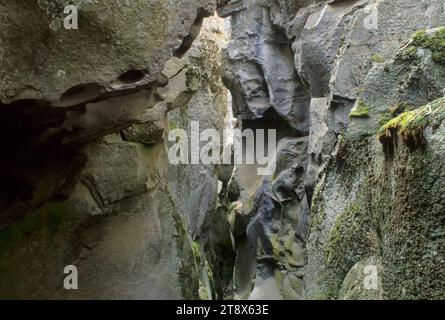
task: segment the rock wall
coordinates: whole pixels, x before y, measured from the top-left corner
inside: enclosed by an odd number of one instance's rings
[[[445,107],[445,4],[443,0],[278,0],[109,1],[106,6],[90,1],[76,0],[80,10],[79,31],[62,28],[64,0],[50,1],[0,0],[0,134],[5,155],[0,161],[0,298],[132,299],[445,299],[444,131]],[[279,141],[269,175],[259,177],[256,165],[170,164],[167,153],[173,143],[168,134],[182,128],[191,139],[191,121],[199,121],[200,129],[217,129],[220,134],[230,125],[233,110],[237,129],[276,129]],[[63,290],[64,266],[75,265],[79,272],[79,291]],[[231,41],[226,42],[226,22],[230,22]]]
[[[441,135],[442,96],[443,82],[443,31],[414,32],[445,26],[444,1],[274,1],[247,0],[230,2],[219,12],[232,16],[232,37],[224,57],[224,81],[234,97],[234,110],[243,128],[262,126],[276,128],[281,139],[300,143],[300,148],[279,149],[277,157],[292,155],[286,165],[271,177],[253,179],[251,169],[241,166],[236,169],[232,184],[240,190],[235,212],[242,226],[238,228],[238,246],[235,287],[238,298],[301,299],[439,299],[444,297],[443,266],[443,205],[440,194],[443,181]],[[364,285],[370,267],[377,272],[377,289],[365,290]],[[409,110],[418,110],[390,123],[381,129],[388,121]],[[415,128],[414,137],[408,136],[407,122]],[[251,249],[251,258],[246,262],[246,241]],[[432,106],[422,107],[435,100]]]
[[[8,119],[1,127],[2,144],[7,155],[1,159],[1,181],[2,197],[0,201],[0,227],[4,227],[21,218],[23,214],[55,196],[66,195],[79,175],[85,160],[79,152],[82,147],[105,135],[118,132],[137,122],[144,121],[147,108],[154,107],[162,98],[157,90],[168,83],[168,78],[162,73],[165,63],[173,56],[183,55],[199,32],[204,17],[211,15],[216,8],[216,1],[204,0],[188,1],[110,1],[105,5],[96,2],[80,0],[75,2],[79,8],[79,30],[68,30],[63,27],[64,9],[72,1],[64,0],[7,1],[1,0],[0,5],[1,34],[0,109],[2,119]]]
[[[167,154],[170,143],[167,138],[170,130],[189,127],[191,120],[197,120],[203,125],[222,130],[227,109],[227,92],[220,78],[220,62],[221,48],[225,43],[224,25],[219,17],[211,17],[204,20],[202,31],[186,54],[171,57],[174,52],[150,63],[157,68],[165,63],[164,69],[155,71],[168,80],[168,85],[156,90],[158,96],[155,100],[148,94],[145,80],[132,84],[127,93],[98,102],[109,110],[104,114],[99,111],[98,116],[121,117],[118,110],[120,101],[130,108],[140,108],[140,114],[134,124],[119,132],[120,125],[113,120],[117,133],[109,135],[107,130],[99,132],[103,137],[78,150],[84,160],[84,165],[79,168],[79,178],[74,180],[72,188],[56,196],[45,194],[50,200],[28,213],[18,222],[0,231],[0,298],[69,299],[181,299],[216,298],[222,291],[219,280],[215,282],[203,248],[211,249],[208,228],[212,226],[212,215],[217,203],[218,182],[216,168],[212,166],[170,166]],[[63,288],[64,268],[68,265],[76,265],[79,276],[79,290],[68,291]],[[171,8],[185,13],[181,23],[187,23],[187,13],[192,17],[205,2],[176,2],[183,8]],[[133,6],[115,6],[122,15],[143,11]],[[173,21],[168,21],[169,26],[177,28],[179,34],[184,35],[184,25],[175,26]],[[169,13],[162,7],[168,5],[163,1],[157,4],[163,16]],[[85,120],[92,120],[87,104]],[[110,68],[121,68],[107,61],[103,63]],[[146,35],[164,42],[154,33]],[[138,56],[126,55],[133,61],[138,61]],[[140,17],[152,24],[156,22],[146,17]],[[70,113],[68,106],[57,106]],[[117,60],[126,64],[124,55]],[[80,95],[86,94],[87,89],[78,91]],[[158,44],[154,48],[168,49]],[[181,38],[168,34],[176,41]],[[143,54],[136,47],[136,54]]]
[[[434,58],[434,47],[416,47],[419,36],[428,39],[444,38],[442,29],[428,36],[420,32],[415,35],[413,42],[402,49],[391,59],[375,65],[364,80],[363,89],[351,114],[351,121],[348,131],[342,135],[319,183],[313,201],[313,218],[307,252],[308,260],[306,294],[311,297],[350,299],[378,298],[395,299],[443,299],[445,286],[443,220],[444,205],[441,194],[443,190],[443,135],[442,114],[445,107],[442,90],[445,85],[444,65],[442,60]],[[366,265],[379,266],[379,290],[370,291],[353,284],[360,281],[361,273]]]

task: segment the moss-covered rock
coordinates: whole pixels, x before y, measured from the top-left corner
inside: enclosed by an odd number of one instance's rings
[[[368,118],[369,116],[369,107],[367,106],[366,105],[363,100],[358,100],[355,107],[351,110],[351,112],[349,116],[351,119],[356,118]]]
[[[338,151],[328,168],[322,188],[322,197],[317,197],[317,204],[313,209],[314,219],[307,254],[309,259],[305,279],[307,298],[332,299],[340,298],[345,299],[444,299],[443,288],[445,284],[444,262],[445,236],[443,232],[444,208],[443,198],[445,173],[443,169],[445,150],[443,143],[445,130],[443,125],[438,125],[434,131],[430,129],[424,130],[425,146],[414,150],[403,143],[401,138],[391,157],[387,156],[378,140],[373,137],[365,142],[344,138]],[[378,265],[380,286],[377,292],[362,291],[358,286],[363,279],[358,270],[363,268],[363,260],[373,256],[379,261]],[[322,249],[324,256],[319,254]]]
[[[428,126],[435,130],[440,126],[445,118],[445,103],[444,98],[440,98],[425,106],[415,110],[406,112],[391,120],[380,128],[378,135],[379,140],[383,143],[390,144],[395,143],[400,136],[406,144],[412,147],[418,147],[424,145],[426,142],[424,136],[424,131]]]
[[[438,29],[428,31],[419,31],[415,33],[409,46],[410,46],[411,52],[419,48],[431,50],[433,59],[437,64],[445,65],[445,28],[440,28]]]
[[[339,295],[339,300],[378,300],[383,299],[383,289],[381,277],[383,268],[380,259],[374,256],[362,260],[353,266],[344,280]]]

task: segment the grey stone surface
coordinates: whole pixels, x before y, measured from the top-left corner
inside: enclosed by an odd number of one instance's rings
[[[293,53],[291,49],[285,32],[274,26],[271,20],[270,9],[267,1],[256,0],[254,1],[245,1],[246,10],[232,15],[232,38],[228,45],[227,51],[224,57],[224,71],[223,75],[225,83],[231,91],[234,101],[234,107],[235,115],[245,119],[255,119],[265,117],[267,112],[272,110],[288,123],[292,127],[302,133],[306,133],[308,129],[307,123],[310,100],[308,91],[295,70],[293,63]]]
[[[312,203],[312,222],[307,251],[308,263],[306,267],[305,296],[311,299],[441,299],[443,295],[443,273],[440,269],[443,263],[443,236],[432,238],[424,235],[436,232],[442,215],[443,200],[440,196],[443,176],[442,163],[443,148],[436,143],[443,138],[442,107],[443,100],[438,100],[443,94],[440,89],[444,84],[443,65],[434,61],[428,49],[406,46],[384,64],[377,65],[369,72],[357,105],[365,105],[369,112],[366,117],[352,120],[347,132],[341,136],[334,152],[315,191]],[[422,120],[420,115],[403,121],[416,121],[416,117],[423,123],[420,128],[410,127],[399,135],[395,133],[391,141],[379,139],[380,128],[401,113],[421,107],[432,100],[436,101],[437,109],[429,116]],[[379,271],[379,289],[368,293],[355,285],[362,280],[360,273],[369,257],[374,257]],[[407,139],[410,129],[424,137],[411,142]],[[432,37],[438,30],[428,32]],[[435,114],[439,119],[437,123],[433,121]],[[432,131],[429,126],[437,128]]]
[[[272,176],[266,176],[252,197],[248,202],[252,202],[252,206],[247,205],[244,209],[248,215],[243,219],[248,223],[246,230],[246,235],[257,264],[255,287],[249,299],[297,299],[302,297],[302,268],[305,263],[304,252],[304,240],[307,236],[307,224],[308,206],[304,190],[305,161],[307,156],[307,137],[299,139],[282,139],[279,144],[275,163],[276,169]],[[254,275],[248,270],[235,270],[237,274],[253,277]],[[238,292],[238,297],[243,298],[243,285]]]
[[[339,295],[339,300],[382,300],[384,295],[381,276],[383,273],[383,267],[379,258],[371,257],[359,262],[350,270],[343,283]]]
[[[352,135],[371,135],[376,133],[384,123],[387,118],[391,118],[400,113],[409,109],[420,107],[444,95],[442,91],[445,86],[445,67],[435,62],[432,57],[432,53],[430,50],[421,48],[414,48],[415,51],[412,56],[406,58],[406,52],[411,49],[409,46],[399,50],[395,56],[384,64],[377,64],[368,74],[364,81],[363,87],[363,91],[359,96],[357,103],[369,109],[369,115],[365,118],[353,118],[350,124],[348,133]]]
[[[299,73],[305,80],[309,87],[312,98],[328,97],[330,93],[329,87],[333,66],[344,35],[355,11],[365,6],[369,1],[364,0],[360,1],[334,1],[321,6],[309,15],[297,41],[294,45],[294,49],[298,50],[296,57],[296,66]]]
[[[443,0],[274,0],[112,1],[107,5],[80,0],[80,30],[72,31],[62,29],[64,0],[0,1],[0,119],[4,119],[0,131],[5,157],[0,158],[0,298],[123,299],[405,299],[444,299],[445,275],[444,201],[445,106],[442,98],[445,80],[443,28],[445,7]],[[276,129],[280,142],[270,176],[258,176],[258,165],[170,165],[167,157],[169,131],[182,128],[190,135],[190,120],[199,121],[200,130],[215,128],[221,133],[233,121],[227,107],[231,101],[223,82],[231,92],[239,129]],[[72,263],[79,269],[79,291],[63,290],[63,268]],[[202,21],[217,8],[219,16],[230,18],[232,39],[228,44],[223,33],[229,23],[215,17]],[[418,29],[428,29],[410,38]]]
[[[146,122],[147,112],[163,98],[157,91],[159,87],[165,87],[170,79],[162,73],[165,63],[173,56],[182,57],[199,32],[204,17],[212,14],[216,8],[216,1],[205,0],[168,2],[156,0],[146,1],[111,1],[105,5],[96,1],[75,1],[79,8],[79,30],[66,30],[62,25],[64,17],[63,11],[69,0],[2,1],[0,3],[0,117],[7,120],[1,127],[1,141],[8,156],[1,159],[0,173],[3,181],[13,181],[25,195],[10,199],[2,194],[0,201],[0,227],[5,226],[19,219],[26,211],[30,211],[66,189],[72,188],[83,164],[81,153],[82,147],[106,135],[119,132],[135,123]],[[60,181],[58,186],[49,188],[42,178],[33,180],[30,176],[29,171],[41,172],[43,176],[51,176]],[[186,103],[182,97],[176,101],[168,101],[167,107],[174,107]],[[7,137],[10,132],[14,132],[14,140]],[[61,166],[61,172],[49,168]],[[151,110],[158,115],[159,109]]]
[[[336,134],[332,129],[328,127],[329,123],[328,116],[329,118],[329,112],[330,100],[327,98],[314,98],[311,100],[310,121],[310,130],[308,152],[309,157],[308,162],[308,166],[306,178],[306,185],[311,188],[314,188],[318,181],[319,175],[323,170],[329,158],[335,147],[337,140]]]
[[[372,66],[374,58],[378,56],[385,60],[391,58],[394,54],[410,37],[413,33],[419,30],[432,28],[441,26],[445,24],[444,7],[444,2],[439,0],[427,1],[410,1],[396,0],[394,1],[374,1],[364,8],[355,13],[351,22],[342,47],[339,53],[340,57],[336,62],[332,78],[332,94],[338,96],[350,99],[356,99],[361,92],[365,77]]]
[[[78,30],[65,30],[62,25],[64,7],[72,2],[63,0],[49,1],[8,1],[4,0],[0,2],[2,27],[1,32],[1,69],[0,78],[2,82],[0,97],[3,104],[21,99],[42,99],[54,101],[61,97],[67,90],[79,85],[95,83],[105,88],[120,88],[112,81],[119,81],[119,77],[131,69],[144,71],[144,79],[137,82],[152,83],[157,77],[162,71],[164,63],[179,49],[183,40],[189,33],[199,14],[203,15],[212,13],[216,6],[215,1],[202,0],[165,2],[156,0],[124,2],[111,0],[106,6],[97,2],[80,1]],[[20,39],[16,38],[17,33],[21,35]],[[121,78],[122,83],[127,79]]]
[[[285,75],[273,62],[278,61],[296,71],[303,86],[297,89],[301,94],[306,91],[312,102],[305,122],[309,133],[308,151],[299,163],[304,163],[303,191],[288,188],[295,177],[292,164],[285,163],[272,181],[255,179],[254,168],[237,167],[231,185],[241,193],[234,217],[238,217],[238,233],[252,219],[246,228],[247,237],[255,253],[258,279],[251,297],[262,298],[275,297],[277,287],[281,297],[288,299],[364,299],[440,297],[441,280],[423,274],[413,262],[420,253],[415,251],[413,241],[407,230],[419,235],[425,228],[435,229],[441,224],[429,215],[429,221],[412,216],[421,207],[405,197],[428,198],[430,212],[442,207],[436,187],[427,182],[433,176],[440,181],[441,170],[422,174],[438,150],[441,129],[424,131],[430,146],[425,150],[409,154],[410,147],[395,147],[394,155],[401,163],[393,163],[376,138],[379,128],[387,121],[404,111],[404,107],[418,108],[439,97],[443,83],[443,68],[426,48],[403,47],[415,31],[444,25],[444,4],[440,1],[262,1],[244,1],[242,11],[236,10],[232,14],[233,38],[225,55],[225,81],[234,96],[234,109],[236,114],[253,126],[263,121],[271,123],[269,116],[271,107],[296,129],[294,124],[274,104],[274,77],[268,77],[268,65]],[[442,247],[442,240],[424,240],[422,246],[424,269],[437,274],[442,255],[434,248]],[[360,287],[364,268],[371,261],[379,267],[379,289],[371,293]],[[239,289],[239,298],[245,298],[246,287],[252,284],[252,259],[236,267],[235,273],[243,284]],[[405,161],[411,162],[420,175],[410,172],[430,187],[426,194],[401,175]],[[281,44],[292,48],[294,61],[291,65],[270,47],[282,48]],[[291,228],[286,223],[274,225],[274,216],[284,217],[291,212],[295,213]],[[306,197],[311,211],[310,218],[298,223]],[[418,277],[401,276],[402,271],[422,273]],[[398,245],[406,249],[407,256],[397,252]],[[397,214],[405,216],[409,221],[399,221]],[[277,260],[275,250],[280,253],[280,248],[286,248]],[[432,286],[420,285],[420,281],[431,282]],[[421,293],[415,290],[416,283],[423,288]],[[266,49],[275,54],[265,58]],[[402,189],[405,183],[412,189]],[[409,209],[401,203],[410,203]],[[241,266],[247,267],[243,275]],[[273,41],[269,34],[275,34]]]
[[[191,120],[200,120],[203,126],[222,130],[227,106],[227,92],[221,82],[219,54],[225,38],[220,28],[221,24],[215,17],[204,22],[204,29],[184,58],[173,58],[163,69],[173,79],[163,92],[165,99],[151,107],[136,98],[144,92],[134,93],[135,97],[118,97],[125,105],[140,102],[144,121],[121,133],[108,135],[84,149],[86,164],[72,192],[68,192],[68,197],[46,202],[41,208],[26,215],[24,219],[0,232],[0,298],[69,299],[192,299],[216,297],[210,283],[213,279],[206,256],[196,248],[201,242],[203,247],[209,243],[209,230],[216,222],[211,219],[217,203],[218,182],[216,168],[212,166],[184,167],[170,165],[167,155],[167,144],[162,135],[155,138],[149,127],[160,122],[170,131],[175,119],[180,118],[187,128]],[[71,263],[79,269],[79,291],[63,290],[63,268]],[[166,115],[170,101],[175,101],[177,109]],[[187,100],[176,99],[184,93],[191,95]],[[16,264],[21,264],[18,273]]]

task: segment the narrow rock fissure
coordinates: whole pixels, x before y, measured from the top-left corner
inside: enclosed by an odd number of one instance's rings
[[[445,9],[443,1],[307,0],[242,0],[134,1],[130,4],[79,1],[77,30],[66,28],[63,12],[65,0],[27,5],[28,0],[0,1],[0,138],[4,152],[0,161],[0,299],[133,299],[268,300],[445,299],[445,256],[445,174],[444,167]],[[78,290],[66,289],[64,269],[68,266],[77,268]]]

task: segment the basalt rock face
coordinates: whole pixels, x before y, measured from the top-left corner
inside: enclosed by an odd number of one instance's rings
[[[2,66],[1,77],[2,81],[1,102],[8,103],[23,99],[47,100],[56,106],[69,106],[98,98],[92,88],[89,95],[84,96],[69,94],[71,89],[80,85],[95,84],[104,91],[120,91],[155,82],[165,63],[173,55],[184,49],[180,44],[185,44],[184,38],[197,35],[193,28],[194,24],[201,24],[203,16],[213,14],[216,7],[215,1],[202,0],[184,1],[133,1],[129,2],[111,1],[106,6],[92,1],[79,0],[74,2],[79,8],[79,29],[75,31],[65,29],[62,24],[65,17],[64,8],[73,2],[62,0],[49,1],[38,0],[32,1],[1,1],[2,41]],[[33,73],[27,68],[31,65],[35,68]],[[128,74],[131,69],[136,72]],[[20,34],[20,39],[16,38]]]
[[[6,156],[1,159],[1,190],[11,190],[2,193],[0,227],[4,227],[19,218],[28,210],[59,194],[66,195],[66,190],[71,188],[85,162],[79,151],[81,147],[105,135],[122,130],[136,122],[146,122],[147,108],[153,107],[163,98],[156,90],[168,83],[168,77],[162,74],[164,64],[173,56],[183,56],[197,35],[204,17],[211,15],[216,8],[216,1],[205,0],[181,1],[110,1],[106,6],[97,2],[80,0],[75,3],[79,7],[78,30],[68,30],[63,27],[64,7],[73,2],[64,0],[50,1],[37,0],[33,1],[0,1],[0,21],[2,25],[0,33],[0,110],[2,119],[8,119],[1,127],[2,143]]]
[[[256,258],[257,266],[254,289],[249,298],[253,300],[268,298],[278,299],[282,298],[291,299],[301,299],[305,261],[304,256],[304,242],[307,236],[307,224],[309,209],[305,192],[304,181],[305,169],[304,162],[307,156],[307,137],[294,139],[283,138],[278,148],[276,159],[276,169],[273,175],[265,177],[257,191],[250,214],[252,218],[246,229],[247,238]]]
[[[444,1],[247,1],[231,1],[219,11],[232,17],[232,39],[224,56],[224,79],[234,98],[234,111],[245,128],[274,127],[278,129],[278,136],[286,141],[305,141],[304,147],[293,153],[289,162],[272,176],[254,178],[252,169],[242,166],[236,167],[231,188],[237,191],[238,200],[234,204],[234,231],[237,244],[237,258],[234,281],[236,297],[255,299],[394,299],[444,298],[443,204],[440,195],[443,183],[442,126],[443,100],[439,99],[445,86],[443,70],[443,32],[434,28],[445,26]],[[286,129],[271,124],[276,116],[291,127]],[[277,158],[289,153],[280,147]],[[415,31],[433,29],[425,33],[421,32],[412,38]]]
[[[444,169],[445,3],[441,0],[277,0],[109,1],[108,5],[79,0],[79,30],[63,29],[63,8],[69,1],[0,1],[0,132],[4,154],[0,162],[0,298],[136,299],[444,299],[445,285],[445,173]],[[173,164],[169,158],[171,147],[184,139],[197,144],[192,128],[216,129],[220,135],[232,125],[232,115],[237,118],[237,129],[275,129],[279,141],[265,176],[259,174],[260,165]],[[79,291],[64,290],[64,267],[75,264],[79,275]],[[226,44],[224,20],[212,15],[215,11],[231,25],[231,40]]]
[[[244,7],[237,12],[232,14],[232,39],[229,44],[225,56],[225,62],[224,78],[227,87],[231,90],[234,101],[235,115],[247,119],[254,119],[265,118],[268,114],[273,113],[286,122],[297,132],[304,134],[308,132],[308,120],[310,97],[304,85],[294,68],[291,46],[284,32],[274,26],[271,20],[271,14],[270,1],[244,1]]]
[[[209,12],[215,7],[210,1],[140,2],[140,6],[109,3],[110,7],[85,4],[80,8],[93,17],[96,10],[104,28],[109,18],[110,27],[121,31],[122,40],[116,39],[117,43],[132,39],[135,52],[131,55],[129,44],[121,43],[126,54],[122,56],[111,47],[103,50],[116,55],[116,64],[89,46],[90,57],[67,66],[79,69],[76,75],[71,70],[68,86],[72,85],[90,63],[88,59],[99,59],[110,72],[106,72],[98,65],[92,65],[85,77],[103,77],[104,82],[94,79],[85,79],[96,84],[71,91],[73,98],[55,107],[40,108],[39,112],[59,109],[64,123],[72,121],[72,137],[84,139],[76,124],[83,122],[103,138],[60,149],[62,153],[59,171],[48,161],[48,171],[35,172],[36,186],[42,176],[54,192],[42,192],[38,209],[30,210],[37,202],[19,208],[23,218],[0,231],[0,298],[123,299],[182,299],[215,298],[222,295],[222,286],[218,271],[212,272],[215,243],[209,240],[209,231],[214,225],[213,213],[217,205],[218,175],[215,166],[172,166],[168,160],[169,131],[180,128],[187,130],[191,120],[200,121],[201,125],[222,130],[227,109],[227,92],[221,80],[220,50],[225,41],[224,28],[221,19],[214,17],[201,21],[204,26],[187,52],[175,54],[194,21],[201,19],[205,8]],[[128,68],[141,69],[145,68],[144,77],[107,93],[99,85],[115,83],[113,79]],[[79,289],[71,291],[63,289],[64,269],[68,265],[76,265],[79,277]],[[62,189],[61,173],[66,175],[73,160],[65,150],[70,150],[82,159],[70,181],[70,188]],[[140,17],[141,21],[130,21],[141,29],[141,39],[135,41],[132,27],[124,28],[128,15]],[[96,115],[99,122],[108,117],[114,128],[109,130],[95,123]],[[155,88],[151,77],[166,78],[162,88]],[[47,33],[56,38],[67,31],[48,29]],[[50,84],[43,85],[44,74],[36,73],[35,78],[42,76],[42,92],[50,88]],[[125,120],[135,108],[139,111],[130,122]],[[122,79],[130,80],[138,73],[128,72]],[[84,105],[82,111],[71,107],[71,102]],[[1,106],[13,111],[14,103]],[[169,14],[173,17],[160,24]],[[43,170],[36,163],[34,170]],[[60,134],[61,143],[67,136]],[[91,39],[91,45],[101,44]],[[54,96],[44,96],[48,102]],[[14,4],[1,4],[7,8]]]
[[[376,64],[364,80],[363,90],[351,115],[351,121],[348,131],[342,136],[317,188],[313,202],[313,218],[307,255],[309,260],[306,277],[306,292],[311,297],[350,299],[370,298],[405,299],[444,299],[444,254],[445,254],[443,226],[444,217],[443,188],[443,142],[443,111],[445,107],[442,89],[445,85],[445,77],[443,60],[438,59],[433,47],[419,45],[419,37],[424,37],[425,43],[443,37],[444,32],[436,29],[425,33],[419,32],[410,43],[385,63]],[[362,276],[356,270],[368,266],[376,266],[378,287],[373,293],[362,286],[354,288],[351,282],[360,282]],[[368,110],[366,116],[356,117],[359,108]]]

